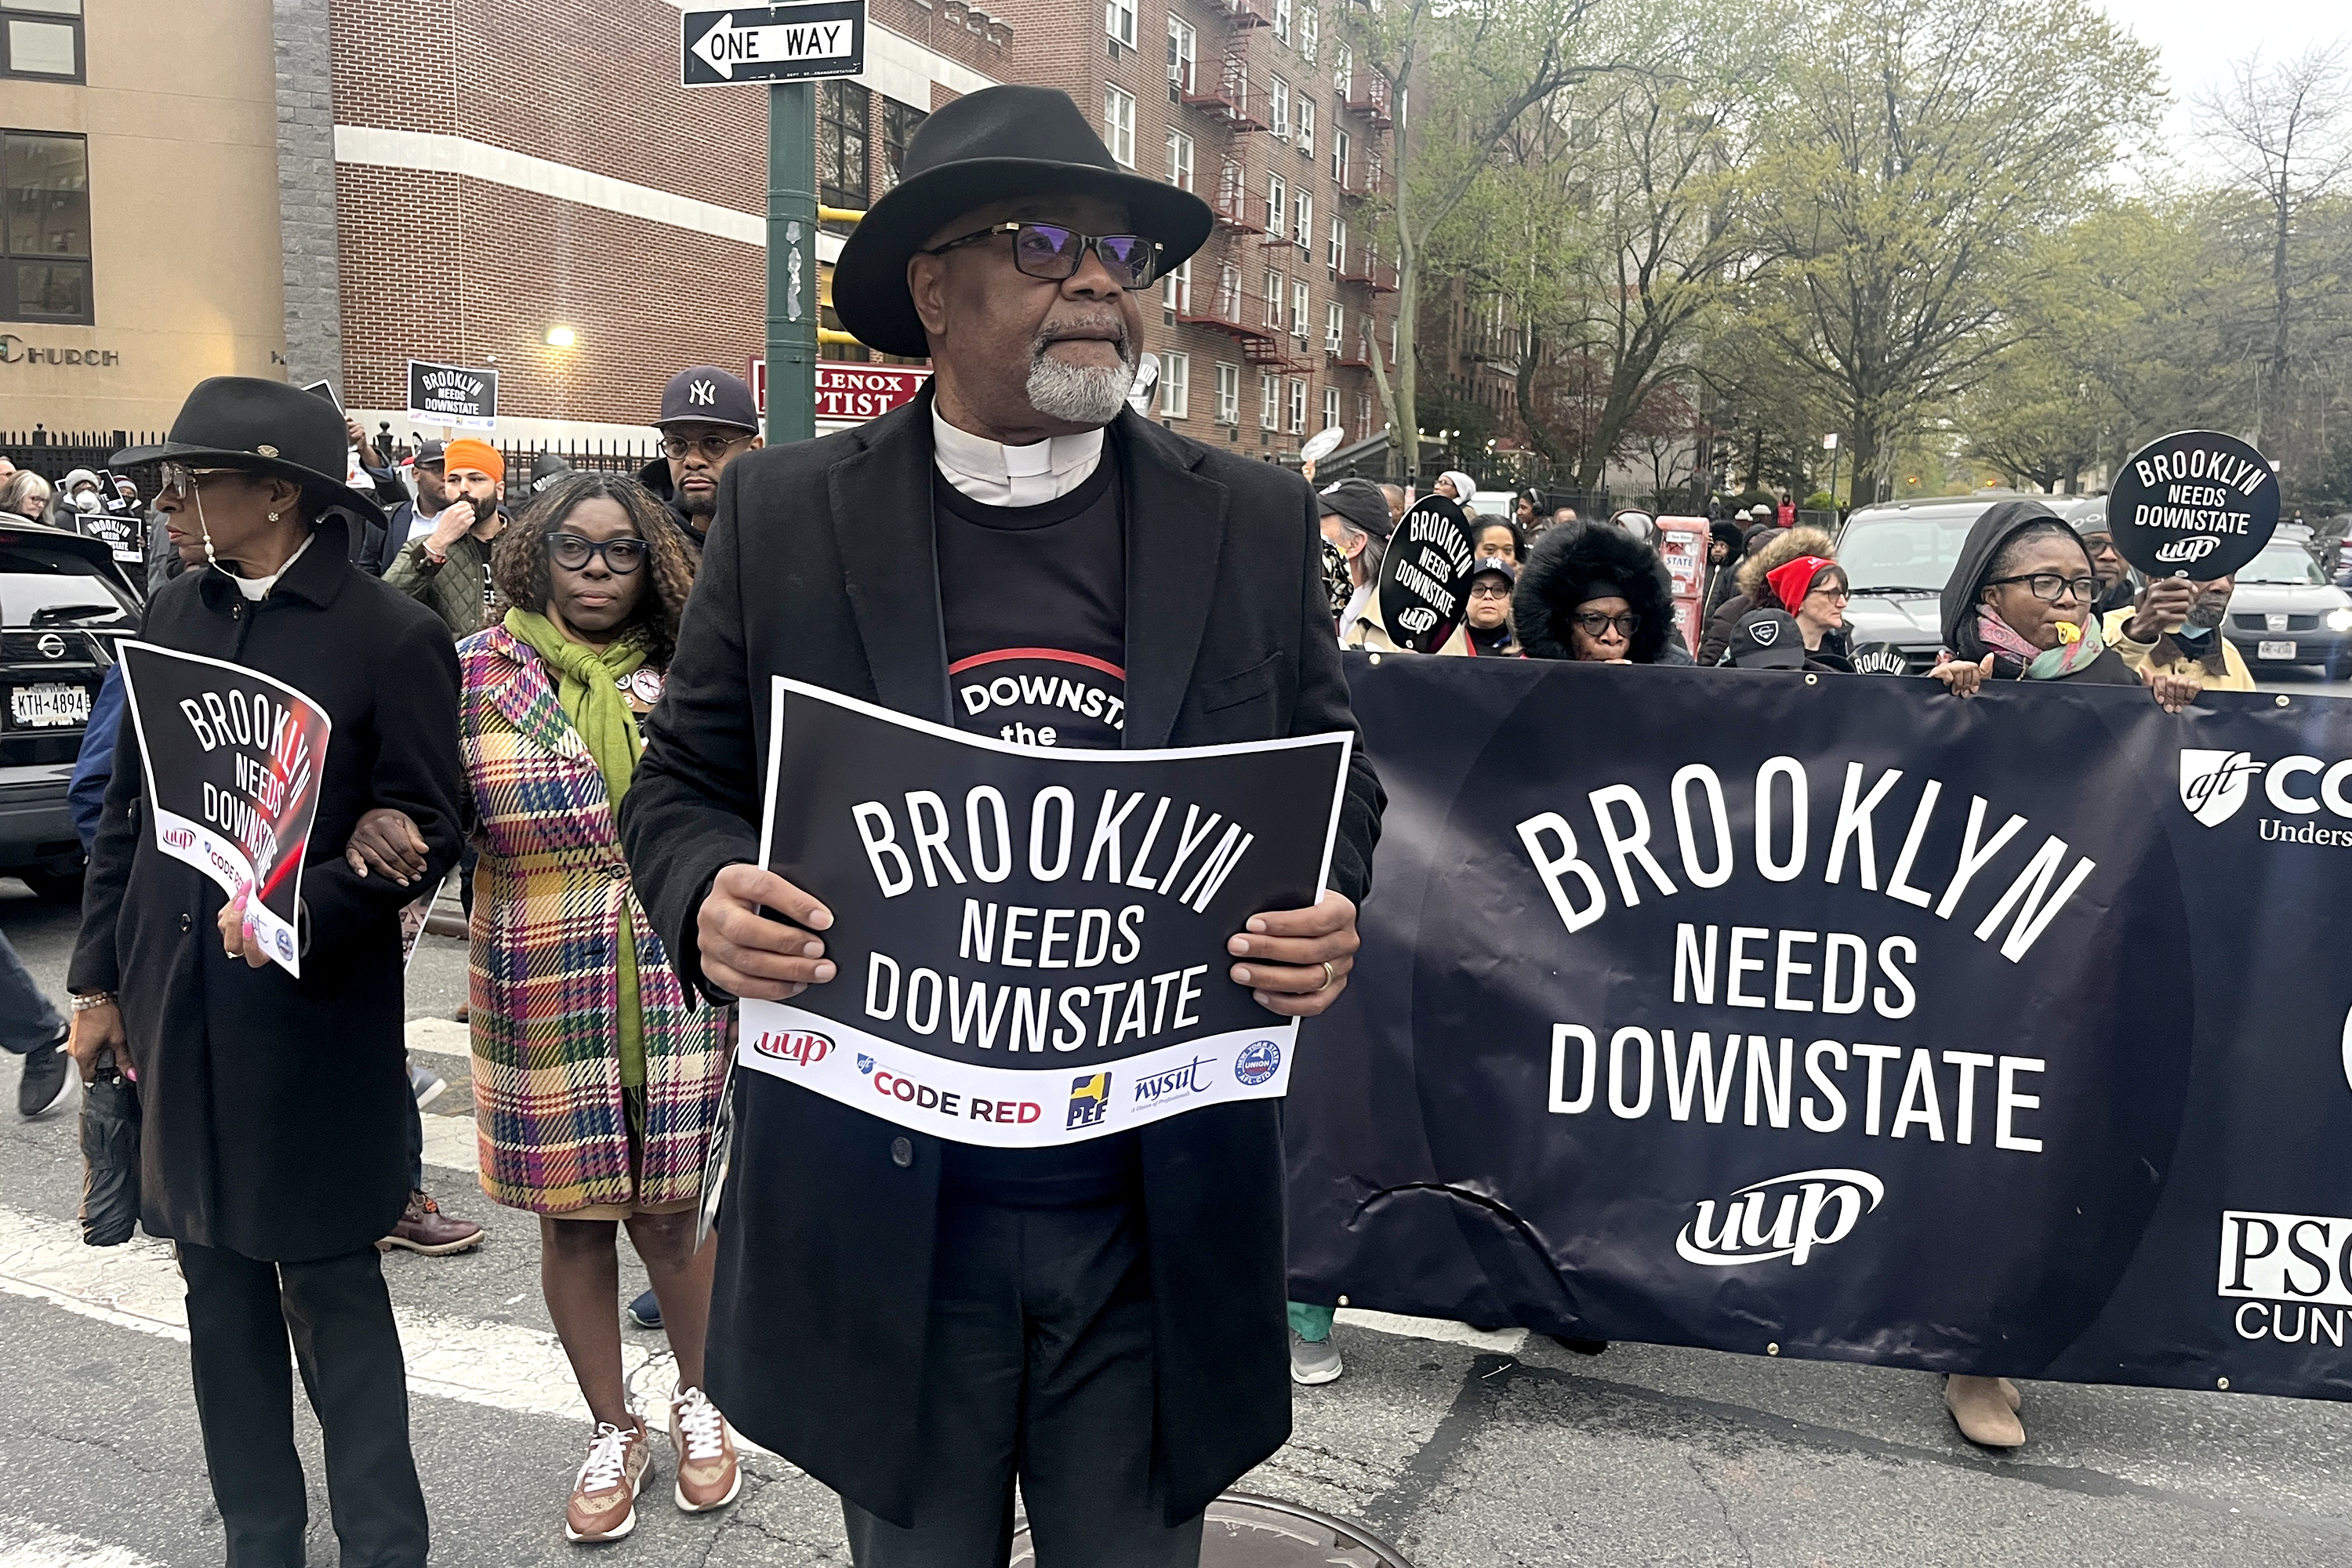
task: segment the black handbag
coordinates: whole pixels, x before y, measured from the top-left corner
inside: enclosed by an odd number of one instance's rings
[[[93,1081],[84,1086],[79,1133],[86,1169],[79,1218],[85,1244],[96,1247],[117,1246],[130,1239],[141,1215],[140,1142],[142,1112],[136,1085],[121,1074],[110,1047],[100,1053]]]

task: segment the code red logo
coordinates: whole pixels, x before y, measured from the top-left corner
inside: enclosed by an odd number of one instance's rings
[[[804,1067],[813,1067],[823,1060],[834,1047],[834,1041],[821,1033],[800,1031],[779,1033],[764,1031],[751,1045],[756,1053],[772,1058],[791,1061]]]

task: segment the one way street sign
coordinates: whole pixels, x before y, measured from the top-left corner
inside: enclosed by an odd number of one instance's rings
[[[787,80],[856,76],[864,70],[866,20],[866,0],[813,0],[800,4],[683,12],[682,16],[682,84],[688,86]]]

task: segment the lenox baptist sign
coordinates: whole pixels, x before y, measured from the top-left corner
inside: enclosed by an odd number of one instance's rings
[[[875,418],[913,400],[932,374],[928,367],[867,364],[860,362],[825,361],[815,366],[814,418],[820,423],[855,423]],[[767,364],[763,356],[751,358],[748,378],[762,417],[767,412]]]

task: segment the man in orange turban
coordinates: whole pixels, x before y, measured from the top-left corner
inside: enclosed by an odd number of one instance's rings
[[[449,441],[443,452],[446,490],[450,500],[429,532],[407,542],[385,574],[385,581],[433,608],[449,628],[453,638],[463,638],[483,628],[491,597],[489,565],[491,544],[507,523],[503,510],[505,461],[489,443],[471,437]]]

